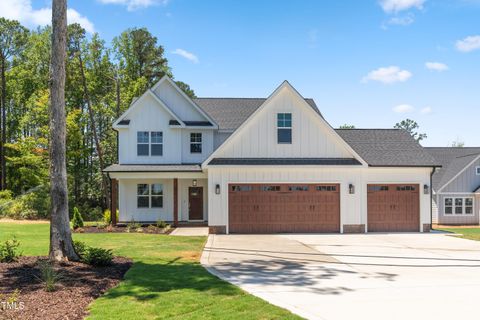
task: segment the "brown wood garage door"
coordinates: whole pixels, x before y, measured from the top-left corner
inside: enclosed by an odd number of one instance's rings
[[[419,186],[420,185],[368,185],[368,232],[419,232],[420,228]]]
[[[336,184],[230,184],[229,188],[229,233],[337,233],[340,229],[340,186]]]

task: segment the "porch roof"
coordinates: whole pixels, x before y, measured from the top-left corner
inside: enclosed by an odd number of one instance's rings
[[[120,172],[202,172],[201,166],[198,164],[112,164],[103,170],[103,172],[111,173]]]

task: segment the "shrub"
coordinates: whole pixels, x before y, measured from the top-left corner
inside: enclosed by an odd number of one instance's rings
[[[166,227],[167,225],[167,223],[166,222],[162,220],[158,220],[156,224],[157,226],[157,227],[162,229]]]
[[[113,257],[113,254],[111,250],[100,248],[91,247],[87,247],[87,248],[82,258],[82,262],[94,266],[99,266],[99,267],[111,265]]]
[[[104,212],[103,217],[103,222],[107,224],[110,224],[112,222],[111,211],[108,209],[107,208]]]
[[[108,224],[103,222],[99,222],[98,224],[97,222],[97,228],[100,229],[105,229],[108,225]]]
[[[81,260],[82,260],[83,256],[84,256],[86,251],[87,251],[88,247],[84,242],[76,240],[73,240],[73,246],[75,251]]]
[[[150,233],[157,233],[159,229],[156,225],[148,225],[146,229],[147,232]]]
[[[41,185],[32,189],[26,193],[15,198],[12,198],[12,193],[7,191],[0,192],[0,215],[15,219],[44,219],[49,217],[50,200],[48,186]]]
[[[135,231],[140,228],[141,228],[141,226],[140,224],[136,222],[132,219],[127,225],[126,227],[126,231],[129,232]]]
[[[74,207],[73,210],[73,217],[71,223],[72,221],[72,226],[74,230],[78,228],[83,228],[84,226],[84,222],[82,216],[79,211],[77,207]]]
[[[53,266],[49,261],[45,260],[38,261],[38,265],[40,269],[40,277],[37,277],[40,281],[44,283],[45,287],[45,291],[49,292],[53,292],[56,288],[55,287],[56,283],[60,281],[63,277],[62,274],[56,271],[55,270]]]
[[[9,263],[16,261],[21,254],[18,251],[19,245],[20,247],[20,242],[16,240],[15,236],[12,240],[7,240],[3,243],[0,243],[0,262]]]

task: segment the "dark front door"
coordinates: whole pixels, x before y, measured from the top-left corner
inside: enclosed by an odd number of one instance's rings
[[[189,187],[189,220],[203,220],[203,187]]]

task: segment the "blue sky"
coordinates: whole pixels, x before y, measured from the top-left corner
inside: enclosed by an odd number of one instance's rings
[[[429,137],[423,144],[430,146],[446,146],[457,139],[465,142],[467,146],[480,146],[480,0],[404,0],[282,1],[224,0],[220,1],[154,0],[69,0],[69,21],[78,21],[91,32],[97,32],[108,41],[128,27],[147,27],[164,47],[176,79],[189,83],[198,96],[266,97],[286,78],[303,96],[314,98],[321,111],[333,126],[349,123],[361,128],[388,128],[406,117],[416,120]],[[31,27],[47,23],[50,18],[48,10],[50,1],[2,0],[0,4],[0,15],[18,19]]]

